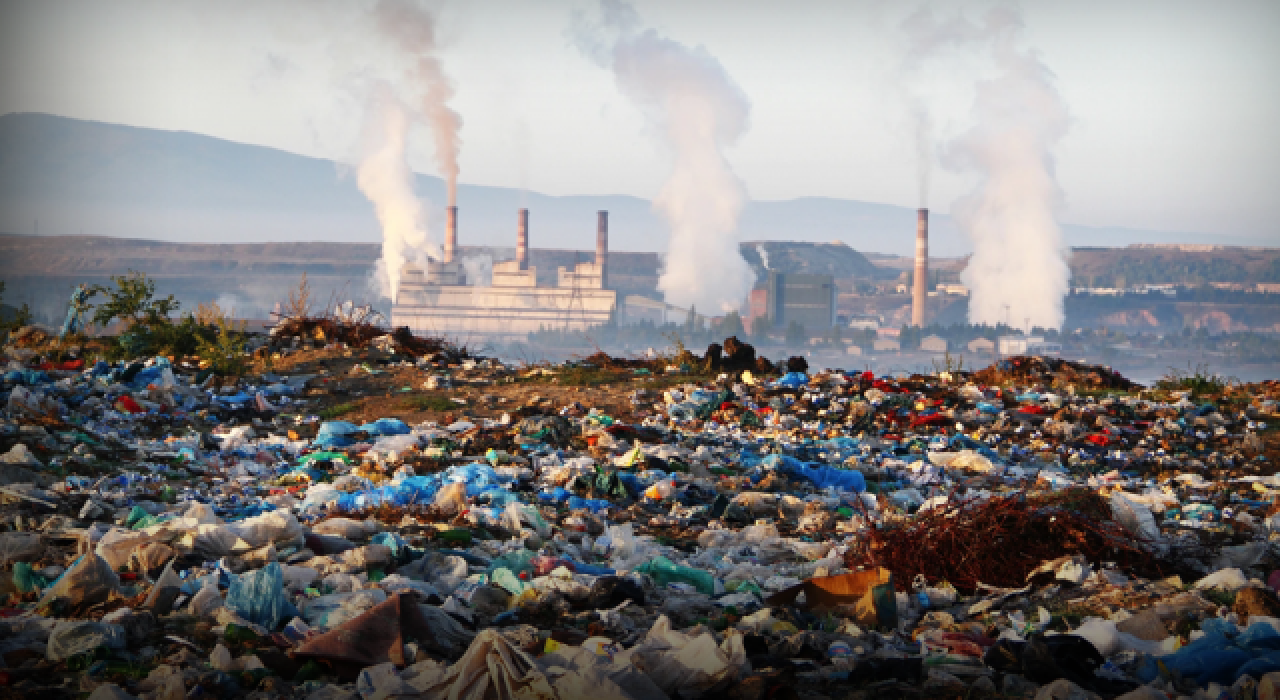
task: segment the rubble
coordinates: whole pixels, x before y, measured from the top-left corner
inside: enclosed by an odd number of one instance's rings
[[[810,368],[802,357],[771,363],[735,337],[696,354],[630,359],[600,354],[562,365],[515,365],[360,320],[294,318],[252,345],[246,371],[236,377],[185,357],[134,358],[113,363],[70,356],[50,334],[23,330],[6,347],[0,399],[0,694],[16,697],[560,698],[985,697],[1086,698],[1273,697],[1280,682],[1280,478],[1276,474],[1279,384],[1231,385],[1209,394],[1196,387],[1138,387],[1109,369],[1049,358],[1013,357],[980,371],[898,376]]]

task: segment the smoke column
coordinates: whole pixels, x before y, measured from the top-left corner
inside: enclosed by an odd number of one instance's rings
[[[745,188],[727,163],[723,151],[737,143],[748,127],[750,102],[717,60],[701,47],[692,48],[665,37],[652,29],[641,29],[634,8],[620,0],[601,0],[604,25],[583,31],[582,17],[576,18],[577,42],[582,51],[612,72],[620,91],[639,109],[673,155],[673,170],[653,203],[672,229],[660,287],[668,304],[725,312],[738,309],[754,282],[754,274],[740,252],[736,224],[747,197]]]
[[[965,50],[979,50],[988,55],[995,69],[994,77],[976,82],[970,114],[971,127],[943,145],[943,165],[955,171],[977,174],[980,182],[973,192],[954,203],[952,214],[959,225],[973,240],[974,250],[962,279],[970,289],[969,322],[979,324],[1007,323],[1016,327],[1060,328],[1064,319],[1063,300],[1068,291],[1069,271],[1061,233],[1056,218],[1064,198],[1055,176],[1053,149],[1065,134],[1070,121],[1065,104],[1053,85],[1054,76],[1035,51],[1018,49],[1023,22],[1015,9],[1001,8],[989,12],[980,25],[961,18],[938,24],[928,12],[917,13],[904,25],[921,57],[949,45]]]
[[[393,41],[413,62],[412,76],[421,88],[422,116],[428,124],[433,135],[436,164],[447,184],[448,206],[456,206],[456,190],[459,171],[458,158],[461,143],[459,134],[462,123],[461,116],[448,105],[455,93],[453,85],[445,75],[440,60],[436,55],[437,45],[433,18],[426,11],[406,0],[381,0],[375,10],[379,30]]]
[[[440,253],[429,244],[423,206],[413,190],[413,176],[407,160],[406,149],[410,120],[405,108],[387,85],[375,88],[375,97],[368,110],[363,129],[363,156],[357,170],[357,186],[373,204],[383,233],[382,257],[377,264],[375,279],[379,292],[395,302],[402,268],[408,262],[423,262],[428,253],[438,258]]]

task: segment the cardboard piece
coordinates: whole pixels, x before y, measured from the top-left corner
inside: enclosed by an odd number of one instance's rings
[[[769,605],[794,605],[799,594],[803,592],[805,596],[804,606],[811,609],[828,610],[838,608],[851,609],[852,616],[857,624],[870,627],[895,627],[897,623],[897,607],[892,574],[889,570],[881,568],[875,570],[854,572],[835,576],[815,577],[774,594],[765,600]]]

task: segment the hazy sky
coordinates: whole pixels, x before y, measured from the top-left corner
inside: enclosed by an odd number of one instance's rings
[[[1055,152],[1068,223],[1257,237],[1262,244],[1276,244],[1280,230],[1280,3],[1275,0],[1040,0],[1021,3],[1027,46],[1035,47],[1053,72],[1071,115],[1070,130]],[[0,112],[33,111],[155,128],[185,130],[327,158],[353,161],[369,85],[380,79],[401,80],[404,68],[374,31],[364,2],[248,2],[0,1]],[[905,86],[931,100],[944,136],[963,129],[981,62],[943,59],[904,79],[902,19],[925,4],[903,2],[642,0],[635,5],[647,23],[718,58],[751,101],[750,128],[728,156],[753,198],[841,197],[911,206],[918,205],[913,143],[904,97]],[[462,182],[525,187],[550,194],[629,194],[652,198],[669,171],[668,156],[644,131],[644,120],[619,92],[610,73],[583,57],[570,38],[571,15],[593,6],[576,0],[465,0],[438,4],[444,66],[458,89],[453,105],[463,117]],[[973,186],[972,180],[938,170],[931,187],[930,206],[943,209]],[[413,164],[421,172],[434,173],[428,133],[415,133]],[[989,4],[971,3],[963,10],[976,19]],[[937,12],[954,12],[962,2],[935,2]]]

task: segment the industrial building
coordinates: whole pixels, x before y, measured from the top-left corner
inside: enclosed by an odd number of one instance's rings
[[[529,264],[529,211],[521,208],[518,213],[516,259],[494,264],[490,286],[468,286],[463,265],[454,259],[457,242],[457,208],[449,207],[443,260],[428,262],[425,267],[412,264],[404,266],[392,312],[392,326],[408,326],[414,333],[443,336],[469,341],[478,340],[507,342],[524,339],[529,333],[544,329],[578,331],[611,321],[617,305],[617,293],[608,288],[608,213],[598,212],[595,261],[568,268],[559,267],[555,286],[538,286],[536,269]]]
[[[753,291],[749,306],[752,314],[758,313],[761,305],[771,327],[779,329],[787,327],[794,322],[811,332],[828,330],[835,325],[837,289],[832,275],[787,274],[771,271],[764,282],[763,305],[760,304],[760,295]]]
[[[1061,354],[1061,344],[1046,341],[1043,336],[1006,335],[998,337],[998,344],[999,354],[1003,356],[1020,355],[1052,355],[1056,356]]]

